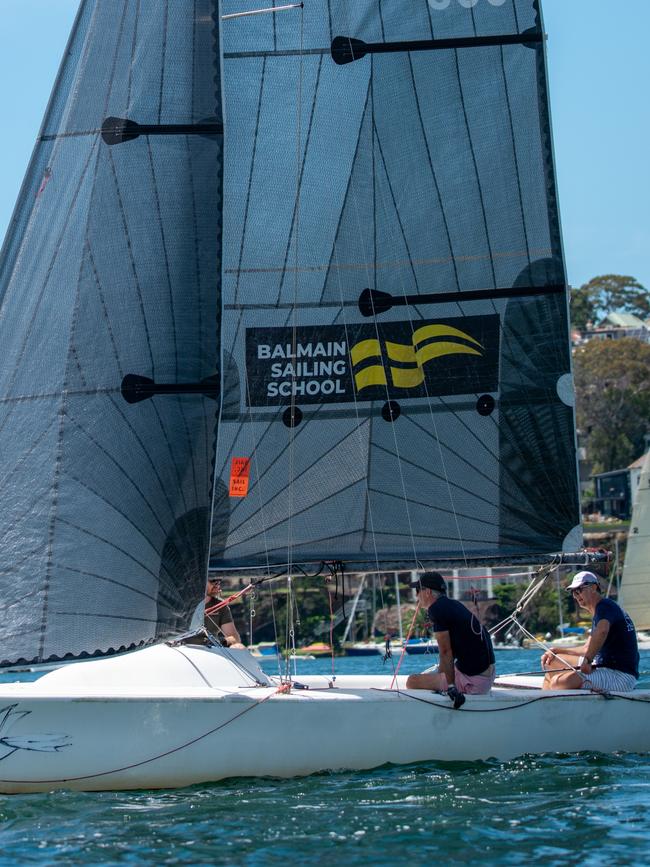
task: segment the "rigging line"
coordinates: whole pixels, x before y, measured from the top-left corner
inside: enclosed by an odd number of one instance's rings
[[[391,425],[396,458],[403,498],[403,503],[412,545],[413,559],[416,569],[419,557],[416,548],[405,481],[403,472],[395,421],[391,421]],[[372,99],[371,106],[371,141],[373,152],[376,143],[392,198],[394,207],[396,208],[394,196],[390,182],[386,163],[384,159],[374,114],[374,90],[369,90]],[[357,223],[359,237],[363,239],[358,202],[353,193],[353,206]],[[396,211],[401,232],[409,257],[410,253],[399,215]],[[381,336],[379,330],[379,325],[376,317],[374,317],[375,334],[377,341],[381,343]],[[386,377],[385,391],[386,401],[389,406],[391,399],[388,384],[388,377]],[[382,196],[384,211],[388,216],[388,210]],[[371,64],[371,76],[374,76],[374,64]],[[417,287],[417,279],[412,268],[415,282]],[[362,241],[362,249],[364,249],[363,240]]]
[[[250,16],[268,13],[273,13],[275,18],[275,13],[299,8],[303,9],[304,4],[301,2],[297,3],[284,5],[257,9],[258,10],[252,10],[226,14],[221,16],[222,21],[235,19]]]
[[[458,292],[461,291],[460,281],[457,264],[454,255],[453,247],[450,230],[433,161],[433,157],[425,128],[416,81],[412,56],[409,52],[408,60],[416,106],[421,132],[424,142],[427,155],[427,161],[431,174],[437,197],[446,237]]]
[[[509,615],[499,623],[492,627],[489,631],[491,635],[495,635],[507,626],[508,623],[513,622],[513,618],[515,614],[521,613],[539,591],[550,575],[553,566],[542,567],[534,574],[516,605],[513,613]]]
[[[474,170],[483,220],[487,245],[489,253],[489,260],[491,268],[494,288],[497,288],[497,279],[493,260],[492,245],[490,239],[485,205],[478,166],[468,118],[461,76],[458,51],[454,51],[454,57],[462,111]]]
[[[168,0],[163,0],[162,42],[161,49],[161,59],[160,80],[158,98],[158,123],[161,124],[164,86],[165,80],[166,60],[168,35],[169,5]]]
[[[514,124],[509,90],[506,72],[504,50],[502,45],[500,50],[501,64],[505,94],[505,103],[507,108],[511,135],[511,143],[516,175],[522,226],[524,237],[524,241],[528,255],[529,264],[532,264],[530,254],[530,248],[525,215],[521,178],[521,174],[516,144]]]
[[[260,80],[259,93],[252,147],[251,158],[245,201],[239,253],[234,296],[234,303],[236,304],[238,300],[239,289],[248,222],[250,201],[259,134],[262,102],[266,75],[266,67],[267,59],[263,58]]]
[[[299,258],[296,251],[297,243],[297,236],[299,229],[297,222],[300,216],[299,211],[301,201],[302,185],[314,121],[316,105],[320,84],[323,63],[321,57],[317,69],[313,95],[303,153],[302,132],[302,93],[304,81],[304,60],[301,55],[299,67],[298,84],[299,111],[297,119],[297,145],[298,149],[297,166],[296,194],[291,221],[288,232],[287,243],[276,300],[276,307],[280,302],[284,282],[288,271],[287,266],[290,257],[292,233],[295,239],[294,254],[294,266],[296,278],[299,271]],[[294,304],[297,303],[297,299],[293,298]]]
[[[366,256],[363,234],[360,230],[359,211],[358,204],[355,199],[355,189],[352,182],[356,160],[360,150],[364,124],[364,118],[369,108],[374,113],[373,80],[374,60],[371,56],[371,71],[364,109],[360,120],[354,158],[350,170],[350,174],[337,229],[334,237],[332,251],[329,264],[338,266],[337,243],[346,205],[349,197],[351,198],[361,241],[363,257],[366,262],[366,275],[369,280],[371,275]],[[368,421],[368,436],[365,462],[366,466],[365,486],[366,490],[363,532],[362,541],[365,536],[367,523],[366,515],[370,523],[370,536],[376,571],[381,574],[372,501],[369,484],[371,468],[371,457],[373,426],[371,417]],[[342,274],[339,268],[335,266],[334,270],[337,280],[341,305],[335,318],[342,316],[346,338],[346,344],[350,346],[348,325],[343,297]],[[353,403],[357,424],[356,428],[360,457],[364,458],[364,445],[362,439],[359,406],[357,396],[356,386],[353,380],[352,386],[354,399]],[[375,163],[374,142],[373,138],[372,156],[373,166],[373,206],[374,248],[373,255],[376,262],[376,217],[375,198],[376,192],[374,167]],[[386,608],[383,592],[383,583],[380,578],[379,586],[382,609]],[[348,10],[344,5],[344,15],[348,20]],[[395,663],[391,655],[391,665],[394,673]]]
[[[299,305],[295,302],[294,298],[293,303],[285,305],[273,305],[274,308],[286,308],[288,312],[284,323],[285,327],[291,320],[292,316],[295,316],[295,312]],[[276,414],[267,426],[258,444],[259,446],[267,436],[274,431],[276,423]],[[232,344],[233,350],[239,334],[243,319],[239,317]],[[290,249],[290,239],[285,254],[285,261],[282,269],[279,269],[282,274],[291,269],[286,268]],[[313,115],[315,108],[316,92],[317,88],[316,86],[310,119],[309,129],[311,130],[311,126],[313,119]],[[249,396],[249,415],[251,422],[253,419],[250,398],[250,391],[246,391]],[[289,237],[293,230],[295,215],[295,206],[292,218],[292,225],[289,233]],[[221,476],[225,470],[225,462],[220,471]],[[292,269],[296,275],[300,269]],[[320,67],[319,69],[317,84],[320,79]],[[239,429],[243,426],[243,422],[241,422]],[[300,179],[302,176],[302,169],[300,173]],[[247,306],[242,309],[249,309]],[[225,309],[229,309],[227,304]],[[279,291],[281,293],[281,285]],[[269,466],[273,466],[274,462]],[[323,407],[321,406],[318,411]]]
[[[418,614],[421,606],[420,598],[419,597],[407,635],[406,639],[403,645],[399,660],[391,684],[390,689],[394,689],[401,665],[406,654],[406,648],[413,632]]]
[[[413,258],[405,229],[399,209],[395,193],[388,168],[387,162],[373,111],[372,122],[373,145],[376,140],[379,156],[390,195],[390,200],[395,217],[399,228],[399,232],[406,251],[407,257],[406,263],[411,272],[416,292],[419,295],[419,283],[416,270],[413,262]],[[382,186],[380,186],[380,194],[384,211],[387,217],[390,213]],[[421,313],[418,311],[420,318],[423,318]],[[402,294],[405,294],[404,289],[402,286]],[[401,281],[403,285],[403,277]]]
[[[438,444],[439,454],[449,496],[451,508],[454,514],[459,542],[464,560],[467,560],[465,549],[452,494],[441,443],[434,414],[430,411],[430,416],[434,429],[435,438]],[[402,226],[397,204],[390,180],[388,169],[377,130],[373,120],[373,127],[376,134],[382,160],[391,195],[393,207],[396,213],[406,247],[410,258],[410,252]],[[420,128],[428,151],[428,144],[420,111],[419,101],[416,94],[416,106],[420,122]],[[409,54],[409,66],[412,84],[415,90],[415,85],[412,62]],[[431,409],[431,398],[428,391],[428,384],[425,379],[424,383],[427,400],[427,404]],[[406,307],[412,331],[414,327],[410,307]],[[416,273],[412,262],[411,269],[417,290],[418,285]],[[406,297],[406,288],[403,278],[401,282],[403,296]],[[385,201],[384,208],[387,212]]]
[[[295,306],[298,300],[299,282],[298,268],[300,253],[300,218],[302,177],[306,161],[320,75],[321,62],[319,66],[312,104],[309,126],[305,143],[304,158],[302,152],[302,105],[304,62],[301,53],[299,61],[299,70],[297,86],[296,125],[296,188],[292,220],[292,226],[289,231],[289,244],[291,237],[291,229],[294,228],[294,262],[296,270],[294,275],[293,296],[294,309],[291,314],[292,322],[292,356],[297,356],[297,320]],[[287,600],[288,612],[292,602],[292,585],[293,535],[295,467],[295,426],[294,421],[296,406],[295,382],[296,378],[295,368],[292,366],[288,462],[288,508],[287,531],[287,584],[288,596]],[[304,45],[304,10],[301,6],[299,37],[301,51]],[[280,283],[278,298],[279,302],[284,276]],[[290,670],[287,659],[287,675]],[[290,621],[287,616],[287,628]],[[293,627],[288,636],[293,634]],[[290,617],[293,621],[293,610]]]
[[[255,470],[255,477],[259,482],[261,478],[259,455],[259,443],[255,435],[255,426],[252,411],[248,373],[248,366],[244,363],[243,368],[244,387],[249,418],[248,431],[250,439],[250,452]],[[262,496],[261,484],[257,483],[250,488],[255,488],[260,508],[252,514],[259,514],[261,518],[263,547],[267,573],[271,571],[265,513],[265,506]],[[270,586],[271,604],[274,632],[274,638],[277,646],[278,640],[278,635],[272,586]],[[226,470],[228,457],[232,455],[232,451],[226,453],[219,476],[222,477]],[[243,499],[233,506],[229,506],[229,523],[238,505],[242,503]],[[243,422],[239,426],[233,441],[236,442],[243,427]],[[216,476],[217,451],[215,450],[214,462],[215,466],[214,472]],[[281,676],[280,658],[278,654],[278,675]],[[223,403],[225,389],[221,388],[221,403]],[[228,527],[227,539],[232,536],[233,531]],[[264,437],[269,431],[272,424],[268,424]]]
[[[544,694],[515,704],[502,707],[471,707],[466,706],[456,710],[453,705],[445,701],[430,700],[415,695],[410,691],[392,691],[386,688],[370,687],[372,691],[390,693],[400,698],[404,697],[443,710],[468,714],[479,714],[517,710],[524,708],[540,701],[548,701],[566,699],[592,700],[599,694],[591,691],[579,690],[553,693],[552,691],[544,691]],[[609,698],[648,703],[650,699],[629,697],[624,694],[608,694]],[[541,688],[532,687],[540,692],[542,692]],[[440,699],[444,698],[441,694]]]

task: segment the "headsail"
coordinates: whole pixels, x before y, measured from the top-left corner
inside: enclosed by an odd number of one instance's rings
[[[633,504],[633,511],[628,538],[620,594],[620,602],[632,619],[638,629],[650,630],[650,451],[646,455]]]
[[[2,617],[0,627],[0,659],[5,662],[34,661],[106,652],[147,642],[185,627],[205,586],[215,414],[222,168],[222,140],[217,0],[83,0],[2,253],[0,264],[0,304],[4,352],[0,383]]]
[[[212,564],[223,569],[266,568],[340,559],[356,570],[544,555],[580,543],[566,281],[556,196],[541,16],[537,0],[506,0],[502,2],[327,0],[280,12],[228,19],[223,26],[226,137],[223,318],[224,405],[219,428]],[[254,0],[224,0],[225,14],[259,9]]]

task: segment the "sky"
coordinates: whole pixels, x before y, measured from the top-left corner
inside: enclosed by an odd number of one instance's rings
[[[547,35],[551,102],[560,204],[569,283],[577,287],[597,275],[612,273],[632,275],[650,290],[650,53],[646,44],[650,26],[650,0],[542,0]],[[79,0],[0,0],[0,238],[4,237],[76,11]],[[273,5],[263,0],[259,6]]]

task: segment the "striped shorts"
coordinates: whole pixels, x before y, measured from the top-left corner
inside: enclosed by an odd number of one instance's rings
[[[605,668],[597,668],[588,675],[585,675],[581,689],[588,689],[594,688],[607,691],[625,692],[634,690],[637,681],[634,675],[616,670]]]

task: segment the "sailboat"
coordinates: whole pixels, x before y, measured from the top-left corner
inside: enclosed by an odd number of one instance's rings
[[[538,1],[314,0],[261,9],[258,0],[82,0],[0,260],[0,321],[3,349],[0,391],[2,605],[0,625],[0,792],[170,787],[245,775],[286,776],[436,759],[469,760],[534,753],[650,749],[647,691],[611,697],[501,686],[455,710],[446,696],[406,690],[403,676],[267,676],[247,651],[229,651],[204,633],[185,634],[211,567],[261,583],[269,578],[342,571],[375,573],[498,563],[591,563],[581,548],[566,282],[556,195],[541,13]]]
[[[628,537],[620,591],[620,603],[629,614],[638,630],[644,631],[639,636],[639,646],[645,649],[650,649],[650,450],[645,457],[637,489],[634,496],[633,510]]]

